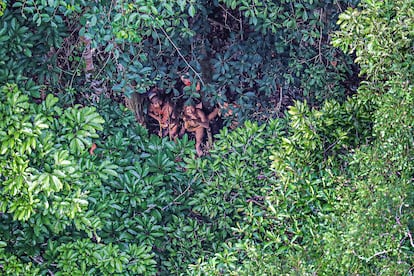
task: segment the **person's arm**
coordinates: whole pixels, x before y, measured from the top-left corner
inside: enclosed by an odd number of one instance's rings
[[[149,110],[148,115],[156,120],[162,128],[165,128],[167,124],[166,123],[164,119],[163,121],[163,117],[162,115],[164,114],[158,114],[154,112],[153,108],[150,107]]]
[[[207,118],[209,122],[213,120],[219,113],[220,109],[217,107],[209,114],[208,114]]]
[[[186,130],[188,126],[187,117],[184,115],[182,119],[183,119],[183,125],[179,133],[179,137],[180,136],[184,135]]]
[[[208,129],[210,127],[209,124],[208,119],[202,110],[197,109],[197,115],[199,119],[198,122],[201,127]]]
[[[159,117],[156,113],[155,115],[153,108],[150,106],[148,111],[148,115],[159,122],[160,122],[161,119],[160,116]]]
[[[170,121],[174,118],[172,118],[173,110],[173,106],[168,102],[166,102],[164,107],[163,108],[163,122],[166,123],[169,121]]]

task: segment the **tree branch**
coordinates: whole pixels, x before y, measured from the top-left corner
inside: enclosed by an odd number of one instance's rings
[[[200,81],[203,86],[204,86],[204,82],[199,73],[191,66],[183,55],[180,50],[172,40],[165,30],[161,25],[160,28],[169,41],[173,46],[176,50],[179,55],[184,61],[189,68],[193,71],[196,76]]]

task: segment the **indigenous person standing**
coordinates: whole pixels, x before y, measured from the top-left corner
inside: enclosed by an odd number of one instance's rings
[[[196,143],[195,148],[196,146],[196,151],[198,156],[202,156],[203,152],[201,148],[201,144],[203,140],[205,133],[205,129],[209,129],[209,124],[208,119],[202,110],[197,108],[192,105],[184,106],[183,112],[183,116],[182,118],[184,122],[184,126],[181,130],[180,135],[184,135],[185,131],[192,132],[195,134]]]
[[[170,139],[175,140],[178,135],[179,121],[170,102],[162,100],[158,94],[153,90],[151,90],[148,96],[150,103],[148,110],[148,115],[158,121],[160,130],[159,128],[158,136],[163,137],[169,135]]]

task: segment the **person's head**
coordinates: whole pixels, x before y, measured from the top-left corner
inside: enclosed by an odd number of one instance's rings
[[[150,92],[148,97],[152,105],[156,106],[157,107],[161,106],[163,103],[163,102],[160,97],[156,93],[152,91],[153,92]]]
[[[188,106],[184,106],[184,113],[188,115],[193,115],[195,112],[195,107],[191,105],[186,105]]]
[[[151,99],[151,103],[155,106],[160,106],[164,103],[163,102],[158,96],[156,96]]]

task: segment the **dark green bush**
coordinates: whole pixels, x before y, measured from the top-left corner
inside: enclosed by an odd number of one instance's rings
[[[412,1],[381,2],[362,1],[361,10],[349,10],[339,18],[343,30],[336,35],[334,43],[347,51],[356,51],[358,61],[367,80],[359,89],[359,95],[341,105],[327,101],[320,110],[311,110],[305,105],[299,103],[289,110],[287,132],[272,155],[276,178],[271,193],[267,194],[267,211],[255,218],[256,223],[276,225],[268,228],[271,246],[255,240],[259,235],[250,228],[253,223],[243,230],[254,237],[225,242],[212,257],[206,257],[190,267],[192,274],[235,274],[239,275],[296,273],[302,275],[311,274],[353,274],[373,275],[382,274],[399,275],[411,273],[413,265],[413,182],[412,151],[413,141],[412,86],[410,81],[413,77],[409,64],[413,57],[408,45],[412,45],[412,35],[408,30],[413,27]],[[380,29],[384,32],[372,31]]]
[[[209,110],[215,105],[228,101],[235,101],[243,111],[235,113],[239,120],[249,119],[266,120],[270,117],[275,117],[291,98],[304,100],[313,105],[319,105],[326,99],[345,100],[346,96],[355,92],[355,74],[352,59],[331,46],[329,35],[336,27],[335,22],[339,13],[349,5],[355,5],[355,1],[328,3],[324,1],[254,1],[250,3],[243,1],[180,1],[167,3],[156,1],[119,1],[115,3],[104,1],[94,4],[83,0],[75,3],[63,1],[18,1],[8,4],[5,14],[1,19],[3,26],[0,32],[5,34],[1,40],[4,69],[0,73],[0,80],[18,82],[20,86],[27,85],[26,90],[33,86],[30,81],[34,80],[36,84],[47,84],[43,89],[62,92],[60,98],[69,104],[104,93],[113,97],[125,96],[130,97],[134,93],[144,94],[153,85],[159,86],[176,101],[200,99]],[[196,81],[202,82],[202,92],[197,92],[193,89],[182,89],[180,76],[187,72],[195,87]],[[31,94],[36,97],[42,96],[37,87],[33,87]],[[95,68],[86,73],[88,61]],[[91,54],[92,60],[86,61],[87,54]]]
[[[354,1],[331,2],[321,1],[175,1],[161,5],[161,1],[76,1],[47,1],[10,1],[0,19],[0,44],[2,48],[0,106],[0,273],[6,275],[182,275],[273,275],[296,274],[347,275],[410,274],[413,266],[413,136],[413,9],[412,1],[362,1],[358,9],[347,7],[357,5]],[[145,93],[153,84],[158,86],[180,103],[200,98],[206,111],[216,104],[230,101],[238,103],[239,127],[231,132],[225,128],[216,135],[214,145],[207,156],[195,158],[194,144],[186,135],[175,142],[155,136],[136,122],[134,114],[118,103],[125,96]],[[355,89],[358,71],[349,56],[330,46],[330,41],[348,54],[355,53],[364,80],[355,96],[347,98]],[[179,76],[187,72],[194,85],[183,89]],[[338,22],[342,30],[329,37],[340,14]],[[194,89],[197,81],[203,82],[199,93]],[[282,114],[281,110],[288,102],[294,103]]]
[[[3,136],[2,150],[5,154],[2,163],[2,212],[10,212],[23,221],[13,220],[11,215],[1,214],[2,251],[0,267],[5,274],[14,271],[52,272],[60,275],[109,274],[135,275],[140,274],[151,275],[157,271],[166,271],[168,264],[164,264],[166,258],[181,241],[176,243],[177,235],[173,234],[186,221],[185,214],[190,211],[186,203],[192,181],[185,172],[183,158],[190,155],[194,156],[194,143],[185,138],[176,144],[149,134],[144,128],[136,124],[133,114],[124,107],[114,106],[110,101],[102,99],[98,108],[103,114],[103,119],[90,107],[80,109],[75,107],[63,111],[57,104],[57,99],[50,95],[42,105],[27,104],[28,97],[23,95],[13,86],[3,87],[4,96],[3,115],[13,115],[3,118],[5,133],[9,133],[21,140],[14,153],[7,136]],[[42,184],[31,193],[30,182],[18,182],[7,168],[19,163],[8,158],[12,156],[29,160],[31,167],[42,164],[48,172],[48,177],[41,180]],[[20,184],[19,195],[31,197],[29,203],[35,204],[31,209],[14,195],[12,199],[8,186]],[[89,135],[93,136],[97,147],[91,156]],[[36,179],[37,172],[32,169],[26,169],[27,176]],[[25,128],[16,128],[13,135],[11,126],[12,122]],[[18,156],[28,151],[31,157]],[[96,127],[99,131],[99,136],[93,134]],[[65,166],[57,168],[56,162]]]
[[[325,233],[337,231],[336,224],[344,212],[343,201],[339,199],[350,190],[343,183],[343,176],[346,172],[347,158],[346,154],[349,149],[368,140],[370,119],[367,108],[354,101],[350,101],[341,105],[334,102],[328,102],[319,110],[311,110],[304,104],[298,102],[295,106],[291,107],[284,121],[277,120],[261,126],[249,123],[231,133],[222,132],[211,154],[211,159],[204,167],[209,168],[203,174],[196,172],[204,181],[203,190],[198,193],[191,202],[195,210],[214,226],[220,234],[216,239],[223,241],[215,250],[215,255],[202,255],[199,261],[189,267],[192,274],[240,274],[244,275],[259,274],[281,274],[296,271],[300,274],[308,273],[312,271],[330,271],[323,265],[322,256],[334,245],[321,242]],[[273,160],[273,171],[270,167],[269,159]]]

